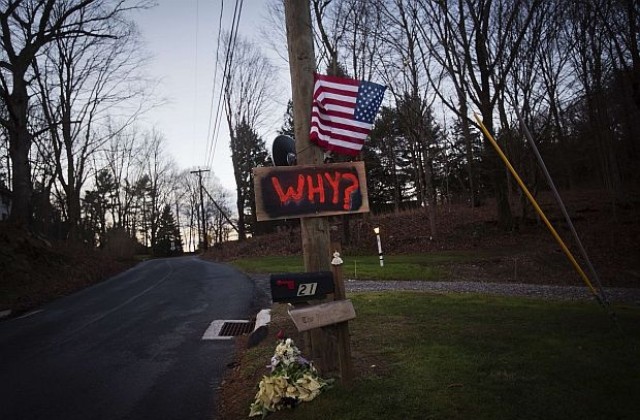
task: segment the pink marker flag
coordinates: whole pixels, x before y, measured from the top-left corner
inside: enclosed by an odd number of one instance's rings
[[[356,155],[360,152],[371,129],[383,98],[386,87],[372,82],[315,74],[315,80],[310,135],[310,140],[325,149],[339,154]]]

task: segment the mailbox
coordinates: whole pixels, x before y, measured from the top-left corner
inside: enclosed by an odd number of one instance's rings
[[[286,302],[293,303],[321,299],[334,292],[333,274],[329,271],[321,272],[289,273],[271,274],[270,279],[271,292],[273,302]]]

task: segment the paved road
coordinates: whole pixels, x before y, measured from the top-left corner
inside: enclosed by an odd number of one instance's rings
[[[233,341],[203,341],[201,337],[213,320],[248,319],[254,310],[251,306],[256,288],[252,280],[228,266],[203,261],[195,257],[148,261],[107,281],[43,307],[41,311],[25,317],[0,322],[0,419],[110,419],[214,419],[215,398],[214,393],[233,355]]]

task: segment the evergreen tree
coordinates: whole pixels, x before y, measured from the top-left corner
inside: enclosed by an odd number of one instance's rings
[[[169,205],[165,205],[161,214],[158,224],[158,231],[155,242],[153,245],[153,254],[156,256],[169,256],[182,254],[182,242],[179,228],[176,224],[173,214],[171,212]]]
[[[95,189],[86,191],[84,202],[84,211],[87,219],[84,224],[84,239],[92,243],[96,241],[100,246],[104,246],[107,229],[107,211],[111,208],[113,195],[116,188],[116,184],[111,173],[107,169],[97,172],[95,180]]]
[[[399,124],[399,117],[397,109],[388,107],[383,107],[370,134],[368,143],[364,150],[364,157],[367,169],[369,200],[372,207],[381,210],[393,206],[394,211],[400,209],[402,202],[410,198],[408,190],[408,185],[411,179],[409,153],[406,136],[401,132]]]
[[[278,130],[278,134],[290,136],[291,138],[295,138],[295,128],[293,116],[293,103],[291,99],[288,102],[286,112],[284,116],[284,121],[282,127]]]
[[[256,212],[254,186],[252,169],[256,167],[265,166],[271,166],[271,162],[268,155],[264,141],[260,138],[252,127],[243,119],[241,123],[235,128],[230,144],[232,155],[232,160],[236,184],[238,220],[239,240],[246,240],[247,234],[255,232],[256,224]]]

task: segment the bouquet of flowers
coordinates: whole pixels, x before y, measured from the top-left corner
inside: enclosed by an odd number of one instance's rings
[[[263,377],[259,384],[259,389],[255,397],[255,401],[251,404],[249,417],[260,416],[265,417],[270,412],[274,412],[285,407],[295,407],[298,403],[311,401],[320,394],[323,389],[331,383],[319,377],[317,371],[311,362],[302,357],[300,351],[295,345],[292,339],[288,338],[278,342],[270,364],[271,374]]]

